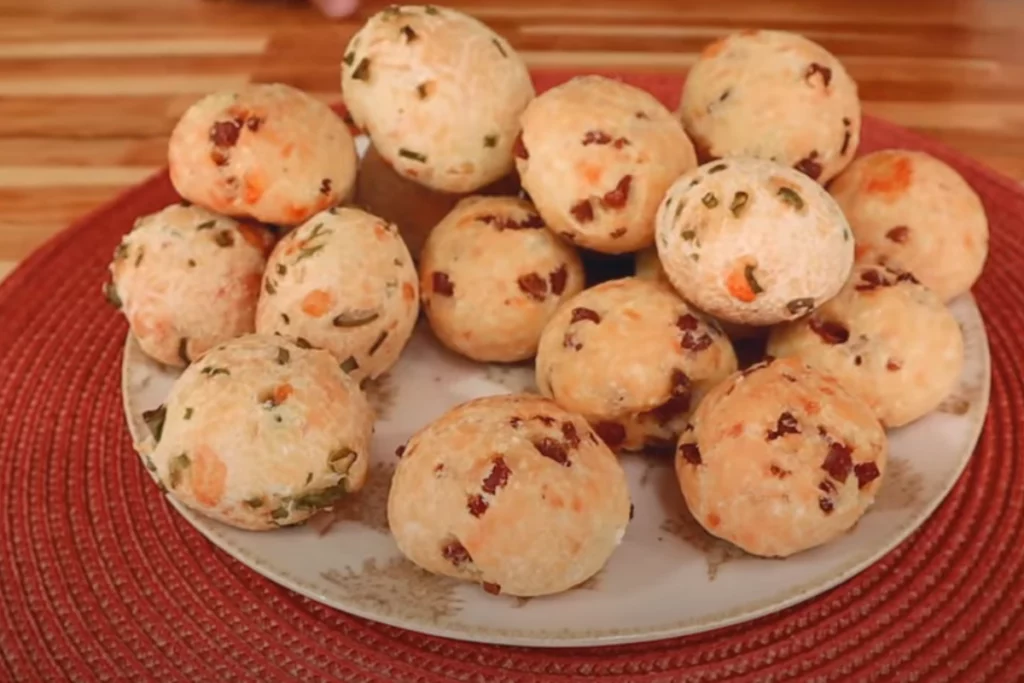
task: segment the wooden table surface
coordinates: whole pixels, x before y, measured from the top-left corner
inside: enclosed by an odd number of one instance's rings
[[[345,43],[366,16],[384,3],[365,1],[360,14],[347,21],[329,22],[300,0],[0,0],[0,277],[48,237],[73,220],[159,169],[165,162],[165,140],[183,109],[204,93],[254,80],[287,82],[332,101],[339,98],[338,67]],[[743,28],[782,28],[802,33],[836,53],[859,84],[865,111],[937,137],[1019,181],[1024,175],[1024,3],[1005,0],[835,0],[829,3],[768,0],[693,2],[686,0],[634,0],[558,3],[547,0],[480,0],[443,3],[472,13],[506,36],[532,67],[611,68],[684,72],[707,42],[724,33]]]

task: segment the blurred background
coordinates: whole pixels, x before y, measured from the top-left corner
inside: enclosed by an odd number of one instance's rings
[[[251,81],[278,81],[297,86],[333,103],[340,100],[338,67],[347,41],[365,18],[390,2],[361,2],[351,17],[329,19],[312,0],[0,0],[0,277],[49,236],[165,165],[166,139],[180,114],[203,93]],[[1020,182],[1024,175],[1024,3],[1011,0],[848,0],[823,3],[772,0],[552,2],[548,0],[480,0],[441,3],[473,14],[507,37],[533,69],[606,70],[685,73],[704,45],[723,34],[743,28],[777,28],[799,32],[834,52],[858,83],[866,112],[937,138]]]

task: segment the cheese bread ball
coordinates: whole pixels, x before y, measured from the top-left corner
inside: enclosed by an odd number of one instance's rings
[[[858,265],[841,293],[806,318],[774,328],[769,338],[767,350],[772,357],[793,356],[838,379],[845,389],[863,399],[874,411],[885,427],[897,427],[918,419],[936,408],[955,389],[964,365],[964,340],[957,321],[936,294],[917,282],[911,274],[873,265]]]
[[[316,215],[280,241],[269,259],[257,311],[256,330],[264,334],[279,334],[330,351],[353,378],[360,380],[379,376],[395,364],[411,335],[419,310],[417,277],[410,255],[395,226],[357,209],[337,208]]]
[[[970,290],[980,275],[987,257],[989,236],[987,216],[978,195],[956,171],[941,161],[925,153],[906,150],[884,150],[858,158],[828,189],[849,220],[857,245],[857,261],[893,266],[909,271],[946,302]]]
[[[388,503],[388,524],[399,548],[406,557],[427,571],[483,584],[486,591],[526,597],[563,592],[587,580],[601,570],[624,536],[632,508],[625,475],[613,453],[596,436],[585,420],[538,396],[523,394],[482,398],[459,405],[414,435],[407,445],[393,476]]]
[[[439,192],[419,184],[395,171],[371,145],[362,159],[356,183],[355,203],[370,213],[398,226],[399,231],[415,262],[419,260],[423,245],[432,229],[467,195]],[[513,173],[479,190],[475,194],[493,196],[515,196],[519,190],[518,178]]]
[[[251,217],[263,222],[281,225],[297,225],[323,209],[336,205],[349,196],[354,183],[357,160],[353,139],[345,124],[327,105],[294,88],[280,84],[252,84],[235,91],[225,91],[208,95],[190,107],[177,124],[170,138],[168,152],[171,182],[182,197],[225,215]]]
[[[511,362],[524,360],[534,356],[545,325],[562,302],[580,292],[584,286],[583,266],[575,249],[546,229],[543,221],[528,201],[510,197],[471,197],[461,201],[433,230],[423,250],[420,271],[420,289],[424,308],[434,333],[448,348],[471,359],[486,362]]]
[[[165,405],[144,415],[153,434],[140,445],[140,454],[148,470],[163,489],[184,505],[219,521],[244,529],[263,530],[301,523],[320,510],[329,508],[362,487],[366,478],[374,416],[365,396],[325,350],[306,349],[282,337],[250,335],[219,345],[186,370],[175,383]]]
[[[680,114],[687,131],[694,141],[702,160],[739,156],[762,158],[795,168],[823,184],[839,173],[853,158],[860,140],[861,112],[856,85],[839,61],[822,47],[799,35],[786,32],[761,30],[737,33],[716,41],[707,47],[688,74],[682,93]]]
[[[693,146],[675,117],[649,93],[624,83],[599,76],[584,76],[575,78],[538,96],[522,115],[522,139],[516,148],[516,162],[523,186],[552,230],[581,246],[609,254],[631,252],[651,245],[654,237],[654,216],[666,190],[676,178],[697,165]]]
[[[690,413],[709,389],[730,375],[738,366],[730,341],[719,328],[689,307],[667,284],[629,277],[590,288],[565,303],[544,330],[536,358],[536,380],[541,393],[554,399],[560,405],[587,418],[605,442],[613,449],[632,450],[671,450]]]
[[[399,173],[435,190],[458,193],[469,193],[508,174],[513,168],[512,147],[520,129],[519,116],[535,92],[524,62],[505,40],[474,18],[453,10],[437,6],[391,6],[372,16],[348,44],[341,67],[343,96],[354,122],[367,131],[378,151]]]
[[[784,557],[832,541],[852,527],[874,501],[886,470],[888,448],[885,432],[868,405],[843,390],[835,379],[815,371],[795,358],[755,365],[720,384],[707,395],[694,414],[692,425],[681,436],[676,457],[676,472],[687,505],[694,518],[712,535],[726,540],[757,556]]]
[[[666,275],[682,296],[704,311],[724,321],[755,326],[769,325],[802,316],[839,292],[848,277],[854,259],[854,241],[842,212],[824,189],[799,172],[768,161],[736,157],[706,164],[675,182],[662,203],[657,216],[657,250]]]
[[[169,366],[183,367],[217,344],[253,331],[261,278],[272,239],[270,233],[262,228],[214,214],[198,206],[182,203],[171,205],[154,214],[141,217],[117,247],[109,268],[113,281],[105,287],[107,298],[123,312],[140,347],[150,357]]]

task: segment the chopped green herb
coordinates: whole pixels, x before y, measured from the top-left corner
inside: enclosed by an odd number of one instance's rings
[[[778,191],[777,196],[784,202],[792,206],[798,211],[803,209],[804,203],[799,194],[789,187],[780,187]]]
[[[718,206],[718,200],[714,194],[708,191],[702,198],[702,203],[708,208],[714,208]]]
[[[354,63],[355,54],[354,51],[348,53],[344,55],[343,60],[342,60],[345,65],[350,66]]]
[[[675,217],[674,215],[675,220],[679,220],[682,212],[683,212],[686,202],[681,200],[677,206],[675,210]]]
[[[503,57],[507,58],[509,56],[498,38],[492,38],[492,42],[496,47]]]
[[[426,5],[424,8],[425,13],[429,15],[438,15],[440,14],[439,10],[435,7],[431,5]]]
[[[278,351],[276,361],[279,365],[283,365],[287,364],[290,360],[290,353],[286,348],[282,347],[278,347]]]
[[[168,494],[168,489],[161,480],[157,477],[155,477],[155,482],[157,486],[159,491],[164,494]]]
[[[731,212],[735,217],[739,217],[747,203],[749,198],[748,194],[744,192],[736,192],[729,207]]]
[[[281,276],[282,276],[286,275],[287,271],[287,267],[283,264],[277,264],[276,269],[277,274]]]
[[[332,506],[344,497],[346,493],[343,481],[321,490],[307,493],[297,497],[294,500],[295,506],[300,509],[318,509]]]
[[[311,241],[321,236],[329,233],[324,230],[324,223],[320,222],[315,225],[307,238],[307,241]]]
[[[496,147],[498,140],[498,136],[492,134],[484,137],[484,147],[488,148],[492,148]]]
[[[190,465],[190,459],[186,453],[182,453],[170,460],[168,466],[169,484],[172,489],[176,488],[181,482],[182,474]]]
[[[751,265],[747,265],[744,269],[744,276],[751,290],[755,295],[763,292],[764,290],[757,281],[754,274],[755,266]]]
[[[183,417],[184,420],[190,420],[194,413],[194,411],[192,407],[186,407]]]
[[[397,257],[393,259],[393,264],[398,267],[400,267],[404,265],[404,263],[401,259]]]
[[[288,517],[290,513],[287,507],[282,506],[275,509],[271,512],[271,518],[274,520],[280,520]]]
[[[696,236],[696,232],[693,230],[686,230],[681,233],[682,239],[686,241],[693,241]]]
[[[196,230],[199,231],[213,228],[217,222],[215,218],[207,221],[203,222],[196,226]]]
[[[234,245],[234,237],[227,229],[216,233],[215,241],[218,246],[225,247],[230,247]]]
[[[264,499],[259,496],[258,496],[243,500],[243,504],[253,509],[256,509],[262,507],[264,503]]]
[[[149,455],[145,455],[143,459],[145,468],[151,472],[156,472],[156,467]]]
[[[691,188],[696,186],[701,182],[701,178],[695,178],[690,182],[689,187]]]
[[[284,324],[286,325],[290,324],[290,319],[288,315],[284,313],[280,313],[281,317]]]
[[[342,447],[331,452],[328,457],[328,465],[331,470],[336,473],[343,474],[347,473],[352,464],[358,457],[355,451],[347,447]]]
[[[422,163],[424,163],[427,161],[427,157],[421,153],[410,150],[401,147],[398,151],[399,156],[405,158]]]
[[[312,481],[313,477],[313,473],[311,472],[310,471],[307,475],[306,482],[305,480],[305,485],[307,485]]]
[[[850,237],[850,233],[849,229],[845,228],[843,230],[843,235],[844,241],[849,241]]]
[[[347,328],[356,327],[368,324],[378,319],[380,316],[378,312],[374,310],[355,310],[351,311],[347,311],[336,316],[332,322],[335,327]]]
[[[117,309],[122,309],[123,304],[117,292],[116,286],[112,283],[106,283],[103,288],[104,295],[107,301]]]
[[[195,267],[196,265],[196,261],[193,259],[188,259],[188,263],[187,261],[189,267]]]
[[[351,79],[366,81],[369,79],[370,66],[370,62],[368,58],[363,58],[358,64],[351,74]]]
[[[295,343],[299,348],[306,349],[310,349],[314,348],[312,344],[307,340],[301,337],[295,339]]]
[[[712,167],[708,171],[708,175],[713,174],[727,169],[727,165],[723,163],[722,164],[718,164]]]
[[[153,410],[143,412],[143,419],[157,443],[160,441],[166,417],[166,407],[161,405]]]
[[[298,263],[304,259],[312,256],[323,249],[323,245],[315,245],[313,246],[308,246],[300,249],[299,254],[295,259],[294,264]]]
[[[268,295],[272,295],[276,294],[276,288],[271,280],[268,278],[265,282],[265,290]]]
[[[201,370],[201,374],[206,375],[211,378],[221,374],[230,376],[230,372],[228,369],[214,366],[207,366]]]
[[[405,37],[406,43],[410,43],[418,39],[418,35],[410,26],[406,25],[400,29],[400,33]]]
[[[381,332],[369,349],[368,354],[372,356],[383,344],[388,336],[388,332],[386,330]]]
[[[694,262],[699,261],[699,254],[695,253],[691,254],[690,253],[690,257]]]
[[[388,280],[385,284],[386,296],[391,297],[397,289],[398,285],[397,280]]]
[[[144,248],[140,246],[138,250],[138,253],[136,258],[134,264],[137,268],[143,260],[144,254]]]
[[[359,364],[353,356],[350,356],[343,361],[340,365],[340,367],[346,374],[350,374],[354,371],[359,369]]]
[[[796,315],[813,311],[815,303],[813,298],[808,297],[790,300],[786,305],[787,310],[792,314]]]
[[[125,242],[121,242],[115,249],[114,254],[114,258],[117,262],[125,259],[128,257],[129,249],[129,244]]]

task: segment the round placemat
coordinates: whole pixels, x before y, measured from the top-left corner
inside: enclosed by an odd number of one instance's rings
[[[917,533],[865,572],[818,598],[757,621],[690,637],[608,648],[543,650],[462,643],[400,630],[338,612],[280,588],[218,550],[175,513],[147,476],[132,448],[121,407],[120,360],[126,325],[99,293],[113,248],[138,215],[155,211],[177,198],[163,173],[68,228],[35,252],[0,287],[0,680],[276,680],[544,682],[548,681],[1021,680],[1024,670],[1024,467],[1020,464],[1024,387],[1020,338],[1024,335],[1024,193],[1017,185],[952,152],[891,125],[868,118],[861,152],[891,146],[925,150],[953,164],[982,196],[990,219],[992,253],[975,293],[988,328],[993,372],[989,416],[971,462],[951,494]],[[623,75],[674,107],[682,81],[679,76]],[[539,73],[535,78],[540,90],[565,79],[567,74]]]

